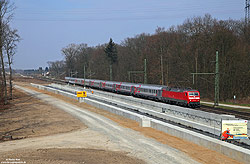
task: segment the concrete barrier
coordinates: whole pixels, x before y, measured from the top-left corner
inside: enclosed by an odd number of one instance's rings
[[[134,109],[134,110],[139,111],[143,113],[146,113],[151,115],[156,116],[159,118],[162,118],[166,120],[173,121],[171,122],[179,123],[188,127],[194,128],[200,130],[211,133],[211,134],[215,134],[215,135],[219,136],[221,132],[220,133],[220,128],[216,128],[215,126],[206,125],[192,121],[187,120],[185,119],[170,115],[165,114],[167,113],[158,112],[154,110],[147,109],[142,107],[135,107],[130,105],[126,103],[121,103],[123,102],[113,100],[112,103],[119,105],[119,107]],[[107,98],[102,97],[94,95],[90,95],[91,98],[93,98],[97,99],[101,101],[105,101],[109,102],[110,100]]]
[[[143,127],[151,127],[151,119],[147,117],[142,117],[141,119],[140,126]]]
[[[192,109],[190,108],[186,108],[178,106],[171,105],[163,103],[156,102],[148,100],[137,98],[129,96],[125,96],[117,94],[106,92],[102,92],[98,90],[95,90],[95,95],[98,95],[115,100],[132,103],[136,106],[142,107],[148,109],[166,113],[168,115],[177,116],[175,117],[181,118],[206,125],[220,129],[221,127],[221,120],[236,120],[240,119],[235,117],[234,115],[227,115],[211,113]],[[248,134],[250,134],[250,120],[248,123]]]
[[[135,97],[127,96],[120,95],[106,92],[101,92],[97,90],[96,92],[95,90],[95,94],[98,95],[115,100],[119,100],[125,102],[133,103],[135,105],[153,110],[154,110],[158,112],[164,112],[170,115],[172,115],[180,117],[204,124],[211,125],[213,125],[213,121],[217,121],[220,122],[222,118],[223,119],[235,119],[234,116],[230,115],[226,116],[220,116],[222,115],[207,112],[195,110],[190,108],[186,108],[178,106],[171,105],[163,103],[156,102],[148,100],[136,98]],[[220,124],[214,126],[220,128]],[[188,115],[190,117],[184,117]],[[207,121],[210,120],[212,121]]]
[[[88,99],[90,98],[86,98],[82,100],[79,101],[83,101],[88,104],[108,111],[121,116],[134,120],[138,122],[143,126],[144,125],[148,127],[149,126],[155,129],[165,132],[169,134],[189,141],[216,151],[226,155],[238,161],[246,163],[250,163],[250,150],[222,141],[203,135],[186,129],[182,128],[166,123],[137,114],[123,109],[94,100]],[[55,93],[56,89],[46,87],[32,84],[32,86],[46,90],[51,91]],[[76,99],[76,95],[69,93],[61,91],[56,92],[58,93],[69,97],[72,97]]]
[[[48,91],[53,93],[62,95],[73,99],[77,99],[76,95],[71,93],[70,93],[60,90],[53,88],[48,87],[41,85],[31,83],[32,86],[39,89]]]
[[[217,140],[201,134],[185,129],[178,127],[172,125],[167,123],[163,123],[157,120],[151,120],[151,127],[158,130],[165,132],[169,134],[189,141],[208,148],[215,151],[219,152],[232,158],[238,161],[246,163],[250,163],[250,150],[231,144],[223,141]]]

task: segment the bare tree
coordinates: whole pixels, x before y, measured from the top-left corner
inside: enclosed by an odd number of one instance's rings
[[[16,52],[17,44],[20,40],[20,36],[17,34],[17,30],[16,29],[12,30],[9,26],[6,26],[4,33],[5,35],[4,45],[3,47],[7,56],[8,60],[9,72],[10,70],[9,85],[10,86],[9,95],[10,95],[9,98],[12,99],[12,68],[11,66],[13,62],[13,57]]]
[[[4,42],[5,38],[4,31],[9,24],[13,16],[14,4],[10,3],[10,1],[8,0],[1,0],[0,3],[0,54],[2,70],[3,83],[4,91],[4,104],[7,104],[7,89],[6,76],[5,72],[4,57],[3,50]]]
[[[65,71],[65,62],[63,61],[57,61],[53,62],[48,62],[49,68],[49,70],[50,74],[56,78],[60,78],[61,75],[64,75]]]
[[[61,50],[63,55],[64,55],[66,61],[65,61],[67,69],[66,71],[69,76],[73,75],[72,74],[75,70],[76,61],[76,57],[79,52],[79,46],[76,44],[69,44],[69,45]]]

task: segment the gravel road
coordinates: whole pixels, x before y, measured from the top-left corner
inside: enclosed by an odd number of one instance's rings
[[[17,88],[23,90],[28,93],[52,105],[69,113],[77,118],[90,128],[88,129],[97,133],[100,133],[107,137],[119,150],[129,152],[129,155],[142,159],[148,163],[175,163],[173,164],[182,163],[180,164],[187,163],[198,163],[184,153],[178,150],[168,146],[160,143],[152,139],[148,138],[133,130],[119,126],[118,124],[100,115],[88,111],[50,96],[45,94],[40,93],[29,89],[18,86],[14,86]]]

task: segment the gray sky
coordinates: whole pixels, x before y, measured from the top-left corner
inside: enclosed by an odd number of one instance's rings
[[[244,14],[245,0],[210,0],[206,1],[202,0],[138,0],[52,0],[15,0],[16,9],[12,27],[18,29],[20,35],[22,39],[18,46],[18,51],[14,58],[14,68],[19,69],[28,69],[42,67],[46,67],[48,61],[63,60],[61,49],[71,43],[87,43],[90,47],[109,42],[109,38],[113,38],[114,42],[119,43],[128,37],[133,37],[138,34],[145,33],[153,34],[158,26],[167,28],[173,25],[182,24],[185,19],[197,16],[204,16],[207,12],[215,18],[224,20],[229,18],[234,19],[240,19],[244,18]]]

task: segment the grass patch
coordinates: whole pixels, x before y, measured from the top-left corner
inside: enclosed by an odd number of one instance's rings
[[[222,102],[222,104],[232,105],[245,106],[250,107],[250,104],[241,104],[230,102]]]
[[[220,109],[224,109],[236,111],[245,112],[249,112],[250,114],[250,109],[247,109],[235,108],[223,106],[217,106],[214,108]],[[209,104],[201,103],[202,105],[210,107],[214,107],[214,106]]]
[[[237,100],[236,102],[233,102],[233,100],[224,101],[220,101],[219,104],[235,105],[239,106],[243,106],[250,107],[250,103],[249,105],[250,99],[248,98],[246,99]],[[201,99],[205,102],[213,103],[215,102],[207,99]]]

